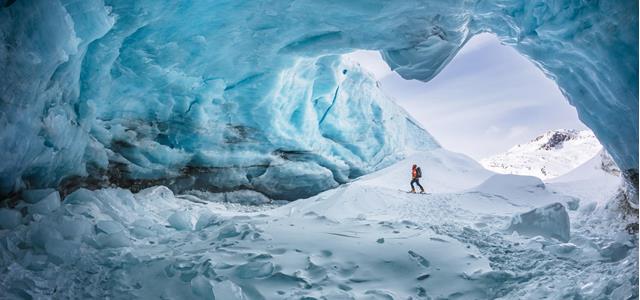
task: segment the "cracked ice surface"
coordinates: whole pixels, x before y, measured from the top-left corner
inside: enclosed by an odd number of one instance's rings
[[[473,34],[489,31],[530,59],[552,78],[623,170],[637,169],[638,123],[638,71],[637,60],[637,1],[314,1],[199,1],[39,0],[35,1],[8,1],[0,11],[0,74],[0,127],[0,193],[7,194],[24,188],[98,186],[112,183],[135,189],[162,183],[178,190],[201,187],[216,190],[253,189],[275,198],[293,199],[311,195],[377,169],[403,157],[407,141],[419,143],[421,151],[436,148],[438,144],[383,95],[367,74],[338,56],[357,49],[380,50],[388,64],[406,79],[428,80],[437,74]]]

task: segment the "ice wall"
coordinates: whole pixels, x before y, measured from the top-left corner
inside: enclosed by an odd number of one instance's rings
[[[417,130],[405,113],[386,98],[367,74],[338,56],[356,49],[380,50],[391,67],[407,79],[428,80],[437,74],[473,34],[489,30],[535,62],[559,87],[623,169],[637,169],[638,126],[637,1],[433,1],[419,0],[397,1],[218,1],[22,0],[6,1],[0,11],[0,73],[0,125],[0,193],[7,194],[25,187],[100,185],[111,183],[133,188],[160,183],[178,188],[254,189],[276,198],[292,198],[310,195],[376,169],[397,159],[409,142],[421,148],[438,146],[423,130]]]

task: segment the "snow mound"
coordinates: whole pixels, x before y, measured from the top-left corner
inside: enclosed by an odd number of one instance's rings
[[[420,166],[422,171],[421,183],[428,192],[452,192],[464,190],[475,186],[481,183],[495,173],[486,170],[478,163],[466,155],[449,151],[445,149],[440,148],[430,151],[422,151],[411,153],[404,159],[387,168],[385,168],[379,172],[361,177],[356,181],[359,184],[367,186],[384,186],[393,189],[406,190],[410,190],[410,186],[407,178],[413,164]]]
[[[474,188],[474,190],[481,192],[506,195],[505,194],[528,192],[526,193],[533,193],[545,189],[545,185],[539,178],[531,176],[505,175],[500,174],[492,176],[481,184]]]
[[[568,173],[562,176],[548,180],[546,184],[551,190],[578,198],[585,202],[596,202],[604,205],[610,198],[620,187],[623,181],[620,171],[605,150],[601,152],[580,166]]]
[[[529,235],[539,235],[552,238],[555,238],[563,242],[568,242],[570,238],[570,225],[569,216],[564,206],[560,203],[556,203],[521,214],[513,218],[509,226],[508,231],[516,231],[520,234]]]

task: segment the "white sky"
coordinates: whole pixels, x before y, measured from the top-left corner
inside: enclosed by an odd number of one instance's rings
[[[358,51],[347,55],[373,74],[381,84],[383,90],[414,116],[447,149],[467,154],[478,160],[507,150],[516,144],[526,142],[548,130],[561,128],[574,129],[588,128],[579,121],[575,109],[569,105],[553,81],[549,79],[527,59],[511,48],[500,44],[495,36],[488,34],[480,34],[472,39],[445,68],[441,73],[428,83],[412,80],[406,80],[390,70],[377,51]]]

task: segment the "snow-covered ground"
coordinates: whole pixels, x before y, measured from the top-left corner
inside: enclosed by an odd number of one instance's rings
[[[528,143],[516,145],[504,153],[498,154],[481,160],[481,164],[486,168],[495,172],[506,174],[526,175],[535,176],[542,179],[551,179],[567,173],[591,159],[595,155],[602,150],[602,146],[591,130],[580,130],[559,129],[549,131],[535,138]]]
[[[592,173],[585,179],[571,173],[546,184],[536,177],[494,174],[466,156],[438,149],[429,152],[417,152],[389,167],[313,197],[262,211],[245,211],[213,200],[211,195],[194,193],[176,196],[165,187],[154,187],[135,194],[123,189],[80,190],[70,195],[61,204],[55,196],[34,193],[32,199],[13,210],[3,209],[0,238],[0,298],[81,298],[216,299],[608,299],[638,298],[638,237],[624,231],[624,222],[614,209],[605,207],[620,181],[616,176],[585,166]],[[421,165],[424,175],[422,183],[430,194],[407,194],[409,166],[414,163]],[[601,196],[590,198],[588,188],[602,192]],[[603,185],[586,185],[578,180],[590,180]],[[257,197],[248,195],[253,203]]]
[[[609,155],[603,150],[586,162],[563,176],[551,179],[546,181],[548,186],[557,191],[582,199],[589,202],[596,202],[601,204],[605,204],[621,185],[621,173]]]

